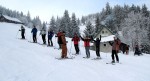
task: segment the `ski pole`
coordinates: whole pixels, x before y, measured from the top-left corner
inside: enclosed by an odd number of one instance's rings
[[[55,43],[54,48],[55,50],[56,46],[56,33],[55,35],[55,42],[54,45]]]
[[[71,43],[70,52],[71,54],[72,46],[72,40]]]
[[[72,58],[73,56],[71,54],[71,48],[69,53],[69,50],[66,51],[68,52],[70,57]],[[72,47],[72,46],[71,45],[71,47]],[[68,50],[68,47],[67,48]]]
[[[42,41],[39,40],[40,34],[38,37],[37,35],[37,39],[40,43]],[[42,36],[42,35],[41,34],[41,36]]]
[[[25,31],[25,39],[27,39],[27,36]]]
[[[19,31],[18,31],[15,38],[17,38]]]
[[[81,51],[80,42],[79,40],[79,53],[81,56]]]
[[[69,56],[72,58],[73,56],[70,54],[70,52],[67,50],[67,52],[69,53]],[[67,48],[68,49],[68,48]]]
[[[31,32],[29,41],[31,41],[32,37],[31,38],[32,34]]]

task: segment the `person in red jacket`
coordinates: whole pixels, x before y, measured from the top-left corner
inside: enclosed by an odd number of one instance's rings
[[[84,58],[90,58],[90,53],[89,48],[90,50],[90,45],[91,37],[90,39],[87,35],[85,38],[82,38],[80,35],[80,37],[84,42],[85,49],[86,53],[86,57]]]
[[[80,40],[80,39],[75,32],[73,39],[72,37],[72,41],[74,41],[74,45],[76,52],[76,54],[79,54],[79,50],[80,52],[78,44]]]

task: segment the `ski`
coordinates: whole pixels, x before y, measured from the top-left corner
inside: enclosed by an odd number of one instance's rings
[[[52,47],[54,46],[47,45],[47,47]]]
[[[36,42],[28,41],[30,43],[34,43]]]
[[[88,57],[84,57],[82,58],[89,59]]]
[[[71,54],[76,56],[80,54]]]
[[[55,48],[54,46],[54,49],[56,49],[60,50],[60,48]]]
[[[123,64],[119,62],[120,63],[115,63],[118,64]]]
[[[43,45],[47,45],[45,44],[38,43],[36,44]]]
[[[18,38],[16,39],[23,40],[28,40],[26,39]]]
[[[101,60],[103,58],[92,58],[94,59],[90,59],[93,60]]]
[[[111,63],[107,63],[105,64],[110,64],[115,65],[115,63],[113,63],[109,62]]]
[[[111,63],[105,63],[108,64],[113,64],[111,65],[119,64],[123,64],[119,62],[120,63],[115,62],[117,63],[113,63],[109,62]]]
[[[72,59],[76,58],[74,57],[63,58],[57,58],[57,57],[54,59],[61,60]]]

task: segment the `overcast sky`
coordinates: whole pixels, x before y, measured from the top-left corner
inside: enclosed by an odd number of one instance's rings
[[[105,6],[108,1],[111,7],[112,5],[112,7],[117,4],[120,5],[128,4],[129,5],[136,4],[134,5],[139,5],[146,4],[149,10],[150,10],[150,0],[0,0],[0,5],[7,8],[14,10],[21,11],[25,14],[29,11],[32,18],[36,16],[39,16],[42,21],[47,21],[49,22],[52,16],[57,17],[57,14],[59,17],[63,16],[65,10],[68,10],[71,17],[72,13],[75,13],[76,15],[76,16],[80,18],[83,15],[88,15],[88,14],[100,12]]]

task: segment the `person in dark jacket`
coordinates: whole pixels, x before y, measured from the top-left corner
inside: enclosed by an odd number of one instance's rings
[[[102,58],[100,56],[100,46],[101,36],[100,34],[100,38],[96,38],[96,39],[95,41],[92,37],[92,39],[94,42],[96,47],[96,51],[97,59],[98,59]]]
[[[138,45],[135,46],[135,51],[134,55],[138,55],[139,56],[143,54],[141,52]]]
[[[114,38],[114,42],[109,42],[112,47],[112,56],[111,54],[112,58],[112,63],[115,63],[114,54],[115,56],[118,64],[119,62],[119,60],[118,53],[120,49],[120,45],[121,43],[119,39],[117,37],[117,40],[115,36]]]
[[[32,34],[33,32],[33,42],[36,43],[37,43],[37,38],[36,37],[37,33],[37,29],[34,25],[34,27],[31,32]]]
[[[22,25],[21,28],[19,31],[21,31],[22,40],[23,39],[25,39],[25,34],[24,36],[25,32],[25,29]]]
[[[123,43],[121,43],[120,45],[120,49],[124,55],[125,51],[126,53],[126,48],[127,44]]]
[[[54,34],[53,30],[49,29],[48,32],[48,46],[53,46],[53,43],[52,38],[54,35]],[[50,43],[51,41],[51,45]]]
[[[40,32],[41,37],[42,35],[43,44],[46,44],[46,28],[43,27],[41,31]]]
[[[126,46],[126,55],[130,54],[129,53],[129,47],[131,46],[127,45]]]
[[[75,32],[73,39],[72,37],[72,41],[74,41],[74,45],[76,52],[76,54],[79,54],[79,50],[80,52],[78,44],[80,40],[80,39]]]
[[[90,50],[90,45],[91,37],[90,39],[87,35],[85,38],[82,38],[80,35],[81,40],[84,41],[84,45],[86,53],[86,58],[90,58],[90,53],[89,48]]]

